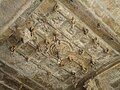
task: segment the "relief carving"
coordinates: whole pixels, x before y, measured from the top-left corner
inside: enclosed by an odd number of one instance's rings
[[[82,29],[84,34],[87,35],[89,31],[90,30],[84,28]]]
[[[73,61],[78,63],[81,67],[83,71],[84,72],[88,72],[88,70],[93,64],[94,66],[94,63],[92,59],[93,58],[90,58],[84,57],[84,50],[82,49],[77,50],[79,51],[72,52],[74,51],[69,52],[67,56],[69,58],[67,58],[71,63]]]
[[[10,46],[10,51],[14,53],[18,49],[22,46],[33,40],[33,35],[31,35],[31,31],[28,28],[25,27],[18,27],[18,28],[16,28],[16,30],[10,38],[9,41],[11,43],[11,46]],[[25,60],[27,60],[28,61],[29,57],[21,53],[19,53],[21,55],[25,58]],[[13,41],[15,41],[13,42]],[[12,41],[11,40],[12,40]]]
[[[19,28],[19,26],[12,36],[12,38],[13,36],[15,40],[16,38],[16,40],[15,44],[11,47],[11,51],[15,52],[14,51],[16,47],[17,48],[21,46],[21,45],[26,43],[32,39],[31,34],[31,32],[26,28]],[[13,50],[12,51],[12,49],[13,49]]]
[[[57,3],[56,1],[56,3],[53,7],[52,12],[53,13],[58,11],[59,7]]]
[[[97,48],[99,46],[99,42],[97,37],[96,37],[92,39],[92,43],[93,43],[95,48]]]
[[[37,47],[38,51],[48,55],[49,54],[49,50],[50,44],[51,44],[53,40],[48,36],[45,36],[44,40],[40,41],[37,45]]]
[[[38,18],[38,15],[36,19],[35,17],[35,21],[37,22],[35,25],[35,29],[40,32],[41,31],[43,31],[45,33],[50,31],[51,30],[49,26],[47,24],[46,16],[41,14]]]
[[[76,23],[75,19],[74,18],[73,16],[69,21],[71,25],[70,29],[73,29]]]
[[[50,49],[50,54],[53,56],[57,55],[56,54],[57,51],[57,54],[60,54],[56,56],[59,56],[61,59],[66,57],[68,53],[68,52],[72,50],[72,48],[69,44],[69,43],[61,40],[59,44],[59,42],[57,43],[55,43],[51,44]]]
[[[103,52],[108,54],[109,53],[112,51],[108,48],[103,48]]]
[[[99,89],[95,89],[95,85],[96,86],[94,81],[90,79],[90,80],[87,81],[84,86],[86,89],[87,90],[95,90],[93,89],[97,90]]]
[[[49,16],[47,18],[48,22],[56,28],[60,28],[62,24],[66,19],[63,15],[58,12],[54,12],[56,13],[53,13]]]
[[[71,20],[67,20],[64,22],[63,23],[61,26],[62,29],[66,31],[67,32],[63,32],[69,36],[69,38],[73,39],[73,37],[75,37],[78,31],[79,31],[77,27],[75,25],[74,21],[72,21],[72,18]]]

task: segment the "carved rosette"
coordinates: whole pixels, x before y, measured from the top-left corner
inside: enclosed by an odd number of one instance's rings
[[[55,45],[55,43],[53,43],[51,44],[49,49],[50,55],[56,57],[56,52],[59,51],[61,53],[59,53],[61,58],[65,58],[69,55],[67,54],[73,50],[72,47],[72,46],[69,42],[62,40],[61,40],[59,45]]]

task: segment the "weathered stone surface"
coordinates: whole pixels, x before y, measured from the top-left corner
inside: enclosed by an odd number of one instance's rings
[[[109,5],[111,1],[105,0],[106,1],[100,0],[102,1],[96,0],[25,0],[21,1],[11,0],[9,2],[2,0],[0,3],[1,7],[0,8],[1,11],[0,14],[5,14],[5,16],[1,16],[0,19],[1,30],[3,30],[0,35],[0,80],[3,82],[0,82],[0,88],[8,90],[14,89],[17,90],[80,90],[84,90],[85,88],[88,90],[103,90],[106,84],[109,87],[104,90],[111,90],[113,89],[119,90],[119,68],[119,64],[117,67],[116,64],[120,63],[120,43],[119,38],[116,33],[118,32],[119,24],[118,26],[119,21],[113,19],[108,11],[112,13],[112,10],[117,6],[111,5],[113,6]],[[106,7],[109,7],[109,10],[104,9],[101,3],[105,3]],[[27,32],[23,32],[21,37],[21,34],[16,35],[20,30],[22,31],[27,30]],[[115,69],[111,69],[111,68],[115,66]],[[106,83],[103,85],[102,83]],[[7,6],[5,5],[10,4]],[[26,40],[26,42],[23,41]],[[103,79],[106,78],[106,80]]]

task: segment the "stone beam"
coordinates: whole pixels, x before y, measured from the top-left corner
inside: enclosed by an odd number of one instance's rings
[[[90,79],[95,77],[100,74],[108,70],[118,64],[120,64],[120,57],[119,57],[113,61],[106,64],[105,64],[96,70],[87,74],[81,79],[80,78],[78,85],[77,83],[77,87],[79,87],[85,83],[83,82],[85,82]]]
[[[39,84],[33,80],[18,73],[16,69],[15,68],[11,66],[7,63],[2,60],[0,60],[0,75],[2,73],[9,77],[10,77],[12,82],[15,82],[19,84],[18,86],[20,87],[21,84],[23,88],[24,87],[30,90],[34,90],[32,89],[37,90],[46,90],[46,88],[40,84]],[[3,77],[1,77],[3,81],[4,81],[4,79],[5,77],[2,78]],[[14,86],[14,85],[15,84],[11,85]]]

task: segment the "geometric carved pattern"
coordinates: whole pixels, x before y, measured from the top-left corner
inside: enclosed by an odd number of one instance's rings
[[[63,55],[65,59],[65,56],[67,56],[69,52],[73,51],[72,50],[72,46],[66,41],[60,41],[60,44],[56,47],[54,43],[52,45],[51,43],[50,50],[50,54],[54,56],[56,51],[57,51],[58,47],[59,49],[59,51],[62,57]]]

